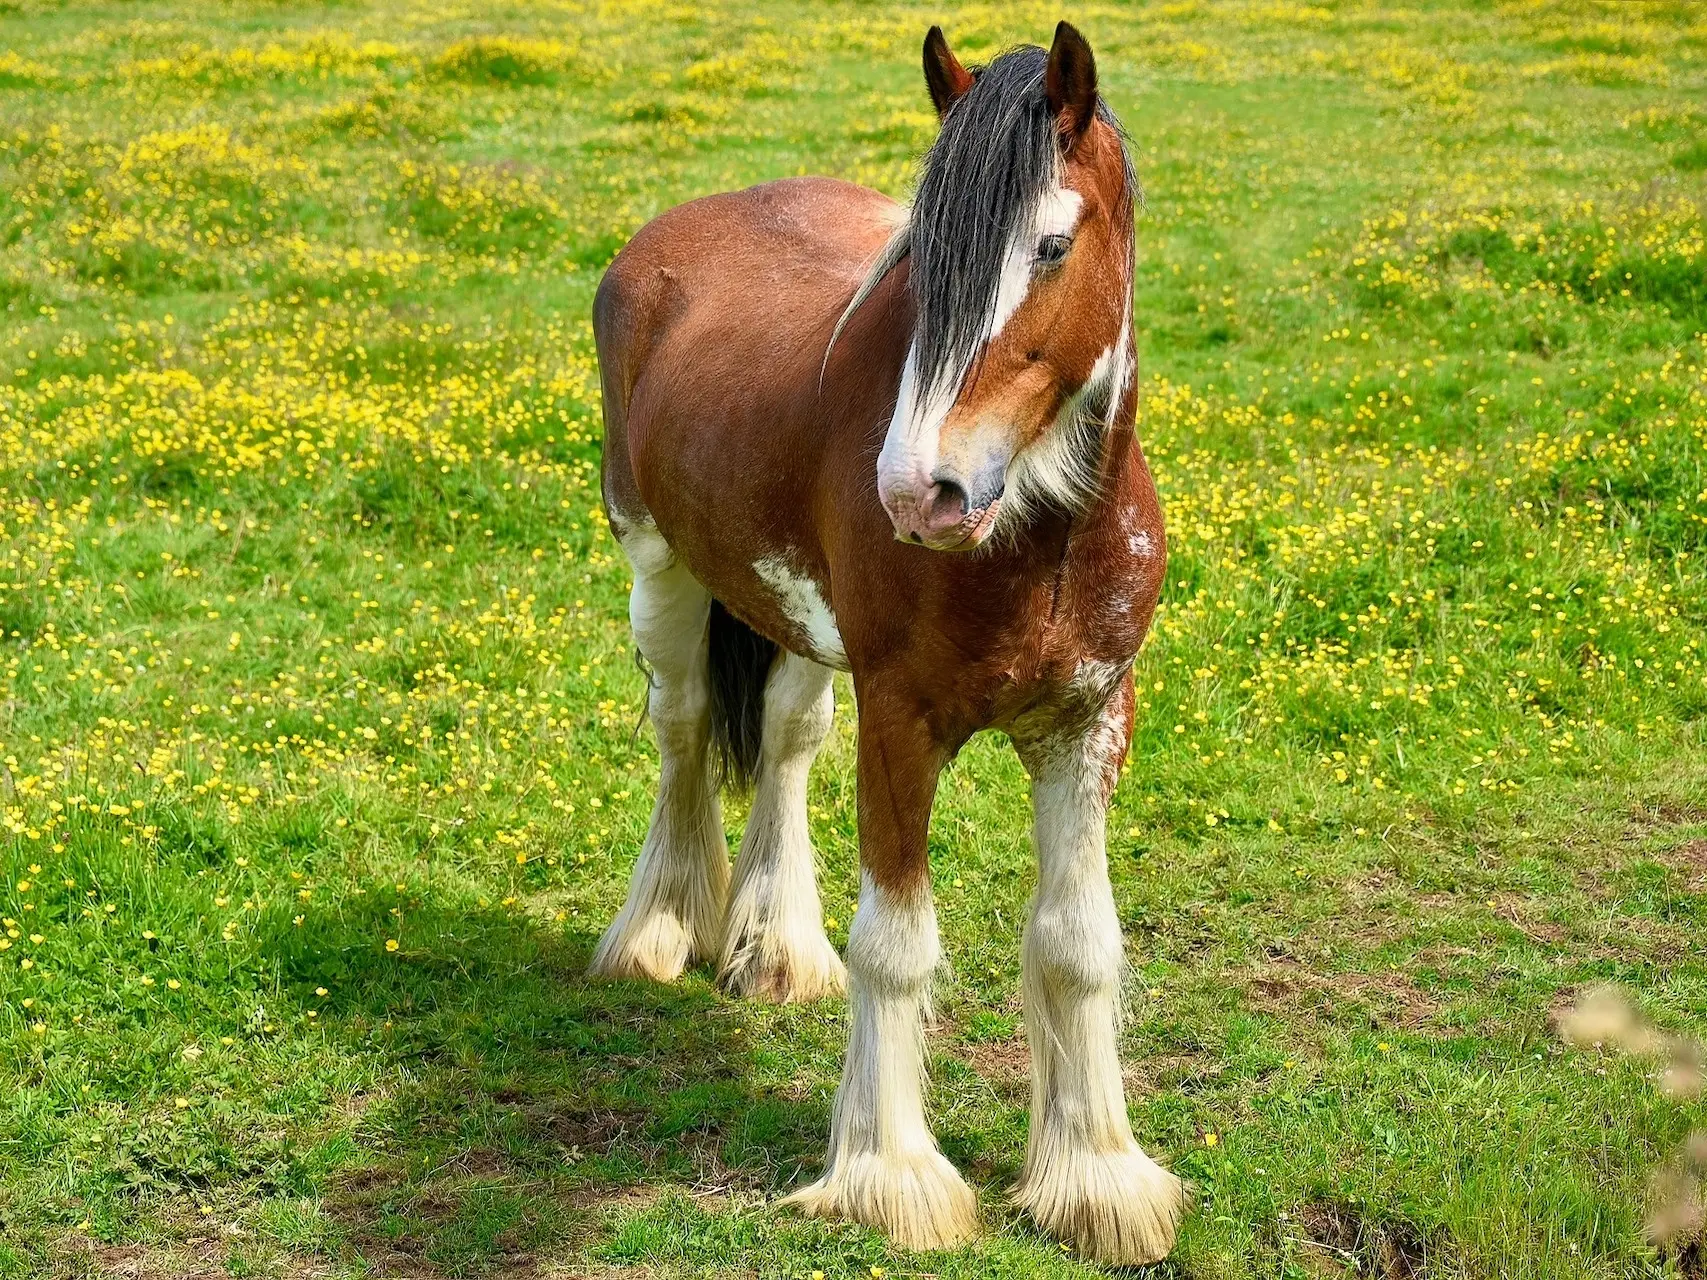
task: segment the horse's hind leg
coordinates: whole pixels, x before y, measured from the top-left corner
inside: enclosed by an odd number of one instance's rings
[[[591,972],[606,977],[645,977],[665,982],[675,979],[690,960],[709,960],[719,955],[729,870],[720,809],[709,760],[710,706],[708,659],[709,594],[687,571],[650,523],[630,525],[618,535],[635,571],[629,611],[636,644],[651,669],[649,708],[660,751],[660,785],[647,835],[635,866],[625,904],[604,934],[593,957]]]
[[[845,990],[845,970],[824,932],[807,816],[807,783],[811,763],[831,725],[834,711],[831,670],[797,655],[785,654],[772,668],[764,689],[761,751],[752,807],[735,866],[719,981],[731,993],[783,1002],[808,1001]]]
[[[1171,1250],[1182,1205],[1181,1181],[1141,1151],[1130,1129],[1117,1050],[1119,995],[1124,949],[1107,871],[1105,847],[1106,809],[1130,738],[1133,701],[1130,674],[1089,724],[1013,735],[1032,780],[1040,884],[1022,945],[1025,1014],[1033,1071],[1032,1110],[1026,1163],[1015,1198],[1046,1231],[1073,1241],[1083,1256],[1105,1264],[1132,1265],[1156,1262]]]

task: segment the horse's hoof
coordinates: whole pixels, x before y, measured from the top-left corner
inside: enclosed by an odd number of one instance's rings
[[[635,918],[622,913],[605,932],[595,952],[588,971],[590,976],[608,979],[646,979],[660,983],[671,983],[681,975],[693,952],[693,934],[673,912],[658,910]]]
[[[786,1197],[782,1203],[810,1216],[853,1220],[881,1231],[897,1245],[912,1250],[948,1249],[968,1242],[978,1231],[977,1197],[942,1153],[933,1149],[891,1155],[868,1153],[836,1156],[833,1168],[820,1180]]]
[[[1072,1243],[1082,1258],[1108,1266],[1132,1266],[1158,1262],[1172,1251],[1186,1196],[1180,1179],[1146,1155],[1135,1144],[1128,1149],[1105,1153],[1059,1150],[1029,1166],[1013,1198],[1047,1233]]]
[[[846,994],[846,972],[842,961],[820,930],[817,935],[792,944],[775,938],[734,940],[725,953],[718,977],[719,986],[730,996],[780,1004],[809,1002]]]

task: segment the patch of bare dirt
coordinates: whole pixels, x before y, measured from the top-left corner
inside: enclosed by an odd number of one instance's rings
[[[1032,1067],[1029,1045],[1022,1030],[1013,1036],[973,1042],[945,1041],[938,1048],[969,1066],[991,1087],[993,1093],[1008,1106],[1021,1107],[1029,1105]],[[1151,1055],[1123,1060],[1123,1082],[1129,1099],[1174,1091],[1191,1093],[1206,1086],[1222,1073],[1224,1067],[1210,1055],[1189,1053]]]
[[[405,1211],[408,1217],[429,1225],[453,1221],[463,1204],[461,1189],[470,1181],[480,1181],[483,1174],[460,1175],[428,1185],[405,1197],[402,1204],[394,1203],[403,1185],[402,1178],[369,1177],[358,1190],[345,1183],[327,1200],[328,1211],[344,1225],[348,1239],[375,1280],[442,1280],[443,1272],[425,1254],[434,1241],[433,1232],[392,1232],[379,1226],[390,1212]],[[563,1273],[543,1264],[539,1258],[500,1236],[498,1252],[482,1261],[482,1275],[490,1280],[532,1280],[536,1277]],[[490,1168],[492,1161],[474,1161]]]
[[[1707,885],[1707,839],[1696,839],[1663,852],[1660,857],[1667,865],[1689,877],[1689,887],[1695,889]]]
[[[1296,963],[1260,966],[1245,983],[1246,1005],[1255,1011],[1291,1017],[1310,1012],[1333,1013],[1348,1005],[1366,1010],[1374,1027],[1422,1028],[1436,1021],[1441,1005],[1433,996],[1417,987],[1408,974],[1392,970],[1334,973],[1312,970]]]
[[[513,1108],[529,1136],[535,1139],[550,1139],[570,1152],[606,1150],[621,1141],[638,1141],[651,1117],[651,1112],[637,1109],[625,1110],[579,1106],[570,1099],[548,1098],[529,1101]]]
[[[79,1270],[105,1280],[234,1280],[225,1262],[229,1255],[229,1242],[210,1239],[191,1239],[180,1248],[167,1249],[138,1245],[103,1245],[78,1237],[65,1251],[80,1262]],[[645,1280],[654,1273],[647,1267],[631,1268],[548,1260],[523,1252],[496,1255],[482,1264],[481,1280]],[[371,1238],[359,1242],[366,1274],[378,1280],[445,1280],[444,1273],[423,1258]],[[262,1271],[271,1280],[317,1280],[346,1270],[326,1260],[288,1256],[268,1259]],[[620,1191],[614,1202],[627,1203]]]
[[[1009,1037],[975,1042],[956,1042],[943,1047],[977,1073],[1000,1099],[1010,1105],[1021,1105],[1029,1096],[1031,1065],[1030,1049],[1022,1032]]]
[[[216,1252],[202,1247],[186,1252],[162,1250],[140,1245],[107,1245],[90,1242],[85,1255],[98,1275],[123,1280],[194,1280],[198,1277],[224,1277],[227,1273]]]
[[[89,1273],[107,1280],[230,1280],[231,1274],[226,1264],[230,1254],[231,1241],[218,1236],[190,1236],[174,1247],[98,1243],[81,1236],[69,1238],[63,1244],[66,1254],[76,1259]],[[287,1256],[270,1258],[266,1273],[277,1280],[317,1280],[336,1271],[334,1265],[324,1260]]]
[[[1375,867],[1352,879],[1346,885],[1346,896],[1353,905],[1366,908],[1373,905],[1389,903],[1397,897],[1409,900],[1412,896],[1397,875],[1389,868]]]
[[[1627,838],[1640,839],[1657,832],[1678,827],[1707,823],[1707,809],[1698,805],[1666,799],[1654,802],[1637,804],[1630,811]]]
[[[1122,1075],[1128,1098],[1135,1098],[1165,1092],[1177,1092],[1190,1095],[1206,1090],[1225,1070],[1224,1065],[1206,1053],[1185,1052],[1142,1057],[1124,1063]]]
[[[1426,1235],[1409,1222],[1373,1218],[1352,1205],[1333,1201],[1308,1203],[1295,1220],[1304,1234],[1293,1238],[1310,1252],[1357,1275],[1378,1277],[1382,1280],[1419,1280],[1429,1274],[1431,1255],[1439,1252]]]
[[[531,1137],[551,1139],[571,1166],[585,1155],[603,1153],[620,1144],[636,1151],[649,1166],[662,1161],[670,1153],[686,1154],[693,1161],[694,1175],[689,1190],[700,1199],[738,1193],[759,1192],[767,1190],[771,1181],[762,1171],[732,1168],[720,1156],[724,1135],[718,1131],[691,1130],[661,1142],[648,1136],[645,1130],[656,1113],[646,1109],[616,1110],[580,1107],[571,1100],[558,1098],[533,1101],[516,1109]],[[633,1187],[625,1192],[642,1193],[643,1188]]]
[[[1541,905],[1530,899],[1517,895],[1501,893],[1494,896],[1491,900],[1493,914],[1522,933],[1532,942],[1553,946],[1561,945],[1571,938],[1571,930],[1554,922],[1536,918]]]
[[[1440,944],[1418,950],[1414,955],[1415,961],[1425,966],[1443,969],[1449,967],[1459,960],[1468,959],[1480,960],[1483,953],[1474,948],[1445,944]]]

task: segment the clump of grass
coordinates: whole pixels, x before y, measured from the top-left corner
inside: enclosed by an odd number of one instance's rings
[[[478,84],[515,85],[542,85],[552,83],[577,66],[577,57],[571,47],[557,40],[499,35],[470,37],[456,41],[441,52],[429,64],[431,71],[442,78]]]

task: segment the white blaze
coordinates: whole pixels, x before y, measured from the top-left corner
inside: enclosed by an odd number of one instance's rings
[[[895,410],[878,461],[879,474],[901,471],[928,479],[938,467],[940,430],[954,404],[971,362],[971,356],[954,375],[928,391],[920,385],[916,339],[908,351]],[[1030,217],[1022,222],[1009,242],[1000,275],[990,327],[981,346],[993,340],[1026,300],[1033,281],[1033,261],[1038,243],[1047,235],[1070,235],[1077,225],[1083,201],[1079,192],[1058,184],[1044,193]]]

